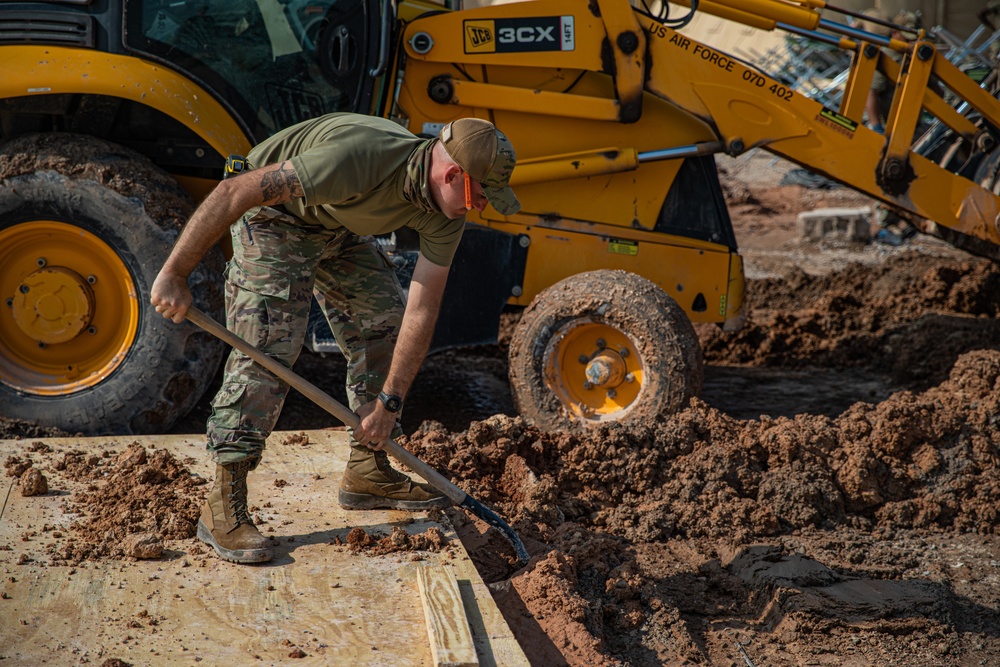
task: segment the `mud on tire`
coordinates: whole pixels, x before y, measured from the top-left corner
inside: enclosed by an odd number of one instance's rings
[[[80,239],[93,239],[77,253],[63,250],[61,266],[85,276],[86,253],[99,246],[109,248],[124,268],[112,277],[134,284],[135,294],[128,304],[133,315],[118,326],[131,328],[126,344],[114,360],[106,377],[95,371],[89,378],[60,385],[60,379],[47,380],[44,357],[18,354],[24,350],[0,340],[0,398],[5,415],[88,435],[162,432],[189,411],[203,394],[221,361],[224,346],[189,323],[178,326],[158,315],[149,303],[149,290],[194,204],[174,179],[136,152],[86,135],[54,134],[22,136],[0,146],[0,232],[45,256],[46,245],[29,229],[78,229]],[[222,313],[222,254],[214,248],[189,278],[195,305],[218,318]],[[5,292],[14,290],[23,273],[0,267],[0,276]],[[85,347],[84,332],[75,339],[50,346],[54,350],[63,346]],[[10,322],[2,322],[7,333],[21,335]],[[93,313],[100,314],[101,300],[94,300]],[[74,348],[61,347],[61,353],[72,357]],[[56,387],[46,390],[46,380]]]
[[[602,270],[574,275],[541,292],[526,309],[512,337],[509,354],[509,374],[515,407],[526,420],[546,430],[582,431],[606,421],[636,422],[679,410],[700,392],[703,379],[703,364],[700,346],[691,322],[677,303],[654,283],[635,274],[618,270]]]

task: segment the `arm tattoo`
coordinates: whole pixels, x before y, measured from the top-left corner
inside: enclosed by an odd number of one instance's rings
[[[264,174],[261,180],[263,203],[267,205],[287,202],[293,198],[305,196],[302,186],[293,169],[286,168],[282,165],[278,169]]]

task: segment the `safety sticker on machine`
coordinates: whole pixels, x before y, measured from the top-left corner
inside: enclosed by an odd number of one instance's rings
[[[824,107],[816,118],[821,122],[849,136],[853,136],[853,133],[857,130],[858,126],[857,122],[830,109]]]
[[[608,252],[611,253],[627,255],[638,255],[638,243],[634,241],[615,239],[609,239]]]
[[[463,22],[465,53],[496,53],[558,51],[571,51],[575,49],[574,16],[551,16],[549,17],[535,17],[467,20]]]

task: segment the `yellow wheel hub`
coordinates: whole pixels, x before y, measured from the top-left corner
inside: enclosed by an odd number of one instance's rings
[[[555,392],[565,406],[580,418],[596,421],[616,419],[636,400],[642,385],[642,361],[629,337],[614,327],[582,317],[562,327],[551,339],[543,361],[546,381],[550,389]]]
[[[139,322],[139,306],[136,286],[126,266],[111,247],[94,234],[68,223],[40,220],[18,223],[0,231],[0,382],[25,393],[41,395],[57,395],[71,393],[96,385],[117,368],[135,341]]]
[[[14,320],[24,334],[44,344],[63,343],[73,339],[90,324],[94,309],[93,292],[85,280],[72,270],[61,267],[39,269],[27,276],[18,288],[11,307]],[[39,263],[45,264],[40,258]]]

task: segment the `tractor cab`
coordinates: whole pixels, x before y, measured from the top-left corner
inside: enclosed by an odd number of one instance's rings
[[[193,0],[174,2],[159,0],[138,0],[125,4],[125,48],[146,58],[168,64],[214,92],[230,106],[253,141],[259,141],[285,127],[327,113],[346,111],[369,112],[378,75],[384,70],[391,36],[381,30],[383,13],[388,11],[386,26],[391,29],[392,4],[369,0]]]

